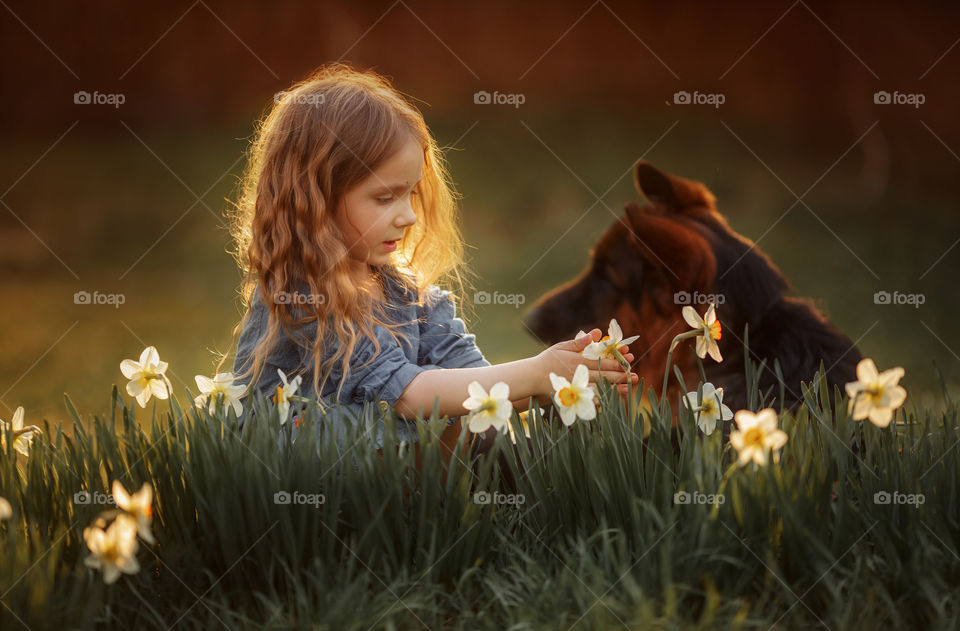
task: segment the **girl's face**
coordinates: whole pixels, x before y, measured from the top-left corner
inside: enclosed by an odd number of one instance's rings
[[[422,176],[423,158],[423,148],[411,137],[401,145],[400,149],[373,171],[364,179],[345,193],[335,222],[343,233],[350,257],[358,263],[377,266],[389,263],[391,254],[397,247],[407,228],[415,224],[417,218],[412,208],[411,197]]]

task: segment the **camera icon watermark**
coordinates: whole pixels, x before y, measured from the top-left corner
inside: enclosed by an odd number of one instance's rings
[[[890,292],[882,290],[875,292],[873,300],[875,305],[909,305],[918,308],[925,303],[925,294],[921,293],[903,293],[898,291]]]
[[[473,494],[473,503],[480,505],[490,505],[488,504],[514,506],[518,508],[525,503],[525,495],[521,494],[506,494],[498,492],[478,491]]]
[[[502,93],[495,91],[491,93],[487,91],[479,91],[473,94],[473,104],[484,105],[494,104],[499,105],[512,105],[516,108],[525,103],[525,95],[521,93]]]
[[[474,293],[473,300],[474,304],[479,305],[511,305],[518,309],[521,305],[525,304],[526,298],[525,294],[507,294],[496,291],[492,293],[485,291],[479,291]]]
[[[925,103],[926,99],[925,94],[921,93],[902,93],[898,91],[890,92],[881,90],[874,93],[874,104],[883,105],[911,105],[918,108]]]
[[[702,93],[696,90],[692,93],[682,90],[674,93],[673,100],[674,104],[681,105],[711,105],[718,108],[725,103],[727,97],[722,93]]]
[[[885,491],[879,491],[874,494],[874,503],[878,505],[907,505],[919,509],[919,507],[925,503],[925,494],[915,493],[908,494],[895,491],[891,492]]]
[[[307,294],[296,291],[291,292],[282,291],[275,294],[275,300],[276,304],[288,304],[303,305],[307,304],[314,305],[320,305],[325,303],[325,295],[321,294]]]
[[[706,494],[695,491],[693,492],[681,491],[674,493],[673,501],[675,505],[721,505],[725,503],[725,494]]]
[[[718,306],[724,304],[726,299],[724,293],[702,293],[698,291],[691,292],[683,291],[674,292],[674,304],[681,305],[696,305],[713,304]]]
[[[301,93],[281,91],[274,94],[274,104],[288,103],[305,105],[318,106],[325,102],[325,95],[321,93]]]
[[[74,104],[81,105],[111,105],[118,108],[125,103],[126,98],[124,94],[120,93],[102,93],[95,91],[92,93],[85,91],[76,91],[73,97]]]
[[[76,492],[73,496],[73,503],[79,505],[116,505],[112,494],[98,491],[91,492],[84,490]]]
[[[274,494],[274,504],[279,505],[309,505],[318,508],[325,503],[325,498],[324,494],[310,493],[304,493],[297,491],[290,492],[286,491],[279,491]]]
[[[97,291],[92,292],[82,291],[74,292],[73,300],[74,304],[83,305],[111,305],[118,309],[125,302],[125,295],[121,293],[108,294]]]

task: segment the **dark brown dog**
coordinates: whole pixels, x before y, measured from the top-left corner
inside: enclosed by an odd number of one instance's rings
[[[698,302],[700,296],[714,294],[718,303],[716,314],[723,327],[719,346],[724,360],[718,364],[708,357],[703,360],[707,380],[724,389],[724,403],[735,411],[747,406],[743,337],[745,325],[749,324],[749,350],[753,361],[767,360],[758,387],[779,399],[780,386],[772,367],[777,359],[784,379],[784,404],[794,410],[801,399],[800,381],[810,382],[823,360],[830,389],[856,379],[855,366],[862,356],[850,339],[826,320],[810,300],[786,296],[793,288],[774,264],[754,243],[733,231],[715,207],[715,198],[703,184],[667,174],[641,160],[634,168],[635,186],[651,203],[643,206],[629,201],[625,207],[626,218],[612,225],[592,249],[590,264],[581,275],[538,299],[524,320],[529,328],[545,345],[573,338],[579,330],[606,329],[611,318],[616,318],[626,336],[640,335],[630,348],[636,358],[633,369],[660,395],[668,347],[674,336],[690,329],[680,314],[684,304],[691,304],[702,317],[708,305]],[[674,350],[673,362],[679,366],[688,387],[694,389],[700,378],[691,339]],[[671,371],[669,397],[675,406],[680,389]]]

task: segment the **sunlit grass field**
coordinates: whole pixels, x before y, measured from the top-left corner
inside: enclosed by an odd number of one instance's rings
[[[115,628],[495,629],[732,628],[956,628],[958,592],[960,417],[955,402],[933,410],[908,401],[886,428],[851,420],[845,396],[818,379],[804,387],[805,404],[793,415],[759,392],[749,398],[751,411],[771,404],[787,442],[760,464],[742,464],[720,431],[699,436],[691,412],[680,413],[682,433],[676,446],[671,441],[669,401],[626,412],[616,392],[602,383],[598,418],[563,427],[551,407],[545,419],[532,409],[527,441],[515,412],[511,419],[519,445],[500,433],[493,449],[475,468],[453,458],[444,478],[438,439],[443,420],[418,423],[423,472],[415,469],[413,449],[396,443],[395,416],[388,415],[383,456],[377,456],[369,429],[378,419],[374,403],[350,426],[339,449],[316,406],[309,407],[294,435],[289,421],[282,425],[275,405],[257,395],[255,419],[239,436],[234,412],[221,403],[212,414],[178,389],[169,401],[150,400],[144,410],[115,388],[104,415],[65,404],[77,430],[71,439],[46,422],[25,457],[6,446],[0,456],[0,496],[9,499],[12,514],[0,524],[0,624],[4,629]],[[117,514],[107,495],[117,482],[130,491],[151,485],[144,517],[155,540],[118,551],[127,568],[112,582],[91,565],[84,531]]]

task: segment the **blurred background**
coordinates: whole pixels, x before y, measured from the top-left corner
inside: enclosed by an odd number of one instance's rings
[[[952,3],[782,2],[597,2],[543,3],[213,1],[121,4],[1,0],[0,9],[2,68],[0,179],[0,418],[9,420],[17,406],[25,406],[27,423],[66,421],[63,393],[69,393],[83,414],[108,412],[111,384],[125,385],[118,364],[156,345],[181,399],[196,374],[211,374],[218,353],[232,352],[232,329],[239,319],[239,280],[222,214],[233,198],[253,125],[279,92],[327,61],[342,60],[386,74],[419,105],[447,156],[462,199],[462,220],[477,291],[522,296],[511,304],[477,304],[467,295],[463,312],[488,360],[497,363],[536,354],[542,347],[521,325],[521,315],[536,298],[584,268],[591,245],[635,198],[629,168],[638,157],[709,186],[734,230],[758,242],[803,295],[815,297],[828,316],[883,368],[902,364],[910,403],[943,405],[938,367],[956,397],[960,372],[960,330],[952,318],[958,311],[960,120],[957,116],[960,9]]]

